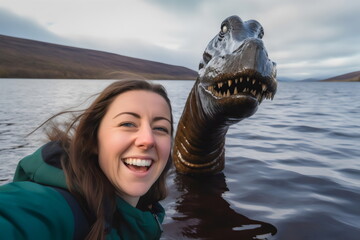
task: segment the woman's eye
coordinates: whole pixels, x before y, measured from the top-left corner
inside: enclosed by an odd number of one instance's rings
[[[122,127],[133,127],[136,125],[134,123],[128,122],[123,122],[125,123],[120,123],[119,126]]]
[[[166,133],[169,133],[169,130],[167,128],[163,127],[155,127],[154,130]]]

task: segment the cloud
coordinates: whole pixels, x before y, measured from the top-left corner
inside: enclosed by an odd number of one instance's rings
[[[62,43],[62,44],[66,43],[66,40],[50,32],[37,23],[33,20],[29,18],[19,16],[15,14],[10,11],[0,8],[0,30],[1,28],[0,34],[29,39],[37,40],[42,41],[54,43]]]
[[[355,30],[360,19],[358,12],[360,8],[360,3],[353,1],[349,1],[347,5],[339,1],[316,1],[311,3],[308,1],[296,3],[289,1],[280,5],[275,4],[270,12],[265,16],[268,20],[266,23],[270,28],[265,28],[265,35],[270,38],[268,42],[268,49],[272,57],[278,64],[279,74],[289,76],[298,79],[305,77],[313,77],[324,78],[341,74],[351,71],[359,71],[359,66],[355,63],[360,61],[359,55],[360,49],[360,45],[356,43],[360,42],[360,32]],[[341,61],[333,60],[335,59],[344,59]]]
[[[74,46],[101,50],[188,67],[196,70],[204,49],[208,43],[219,31],[221,22],[228,16],[237,15],[244,20],[254,19],[260,22],[265,30],[264,42],[270,57],[278,65],[278,75],[300,79],[304,77],[315,77],[322,78],[359,70],[358,63],[360,59],[360,33],[357,26],[360,21],[360,1],[352,0],[344,2],[336,0],[305,0],[301,1],[291,0],[287,1],[233,0],[200,0],[196,1],[188,0],[179,1],[173,0],[60,0],[31,0],[27,1],[13,0],[2,0],[1,5],[5,10],[0,11],[0,33],[59,43],[66,41]]]
[[[148,0],[148,2],[149,2],[156,5],[161,8],[171,11],[177,14],[177,13],[181,12],[183,14],[190,14],[197,11],[201,5],[205,2],[207,1],[203,0],[195,0],[197,1],[191,0],[180,0],[182,1],[176,0]]]

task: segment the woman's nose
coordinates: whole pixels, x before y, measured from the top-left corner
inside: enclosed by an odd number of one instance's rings
[[[155,141],[152,129],[150,126],[142,126],[139,131],[138,134],[135,144],[136,146],[141,148],[145,150],[150,149],[154,146],[155,142]]]

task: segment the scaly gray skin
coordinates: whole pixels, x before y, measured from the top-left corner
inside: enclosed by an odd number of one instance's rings
[[[178,124],[174,145],[173,154],[174,164],[178,172],[186,174],[213,174],[223,170],[225,161],[225,137],[229,126],[253,115],[264,98],[273,99],[277,87],[276,74],[276,64],[269,59],[262,40],[264,33],[262,26],[255,20],[243,21],[237,16],[231,16],[223,21],[220,32],[210,41],[204,52],[203,57],[199,65],[199,75],[189,95],[182,115]]]

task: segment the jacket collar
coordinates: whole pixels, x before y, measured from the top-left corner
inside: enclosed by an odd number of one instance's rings
[[[119,212],[120,220],[119,226],[121,232],[129,234],[135,238],[133,239],[159,239],[161,235],[162,231],[161,223],[163,222],[165,215],[165,210],[159,203],[155,203],[151,211],[143,211],[139,209],[132,206],[121,198],[117,196],[116,204],[118,214]]]

